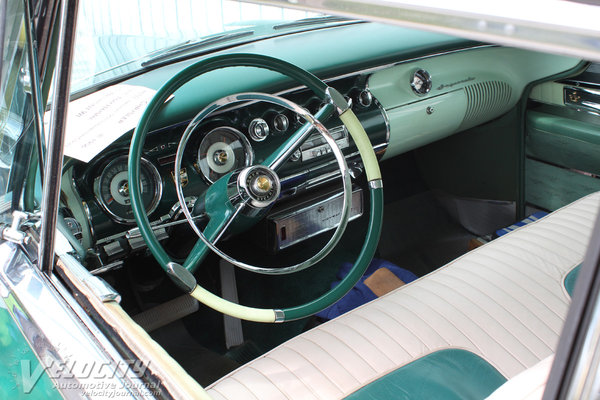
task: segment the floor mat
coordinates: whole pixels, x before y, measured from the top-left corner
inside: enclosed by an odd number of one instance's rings
[[[387,260],[420,276],[424,275],[444,265],[468,251],[468,243],[474,236],[465,229],[451,219],[447,212],[441,207],[432,192],[423,192],[408,197],[396,200],[386,205],[384,221],[379,247],[379,257]]]
[[[202,386],[207,386],[228,373],[239,367],[241,364],[228,357],[220,355],[199,344],[188,332],[180,320],[165,326],[152,332],[151,336],[155,340]]]

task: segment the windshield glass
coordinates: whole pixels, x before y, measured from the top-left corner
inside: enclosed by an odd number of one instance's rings
[[[309,18],[319,17],[319,14],[270,6],[239,3],[235,1],[221,0],[205,0],[201,1],[179,0],[172,1],[154,0],[82,0],[80,3],[71,91],[76,92],[140,69],[151,60],[165,52],[175,52],[179,50],[192,50],[190,45],[200,41],[205,42],[207,48],[214,48],[225,43],[230,44],[239,41],[256,40],[260,36],[285,33],[280,29],[274,30],[273,27],[285,22]],[[221,37],[225,33],[242,33]]]

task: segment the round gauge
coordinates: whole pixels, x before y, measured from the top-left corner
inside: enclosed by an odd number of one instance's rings
[[[97,198],[104,209],[116,220],[120,222],[134,222],[133,212],[131,206],[131,201],[129,193],[128,170],[128,156],[119,156],[109,163],[103,170],[100,176],[96,181],[95,190]],[[145,159],[141,159],[140,168],[140,181],[142,198],[147,214],[152,213],[158,205],[162,191],[162,185],[161,178],[156,167]]]
[[[197,163],[202,173],[206,180],[212,183],[231,171],[251,165],[253,161],[253,154],[251,146],[248,140],[242,133],[235,129],[230,127],[220,127],[214,129],[204,136],[199,146]]]

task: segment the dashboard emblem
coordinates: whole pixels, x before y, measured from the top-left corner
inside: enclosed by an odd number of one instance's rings
[[[422,69],[418,69],[413,73],[410,84],[412,89],[416,94],[420,95],[424,95],[428,93],[432,88],[432,84],[431,75],[427,71]]]

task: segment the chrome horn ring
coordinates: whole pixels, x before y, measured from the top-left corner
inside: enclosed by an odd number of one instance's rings
[[[179,143],[176,154],[174,171],[180,171],[184,150],[192,133],[205,118],[215,111],[227,106],[242,102],[263,101],[284,107],[300,116],[320,133],[332,150],[340,169],[343,187],[343,198],[340,222],[332,236],[319,252],[303,262],[291,266],[276,268],[268,268],[251,265],[237,260],[223,252],[207,239],[201,230],[197,227],[185,202],[180,174],[175,173],[175,186],[181,209],[191,227],[205,245],[221,258],[238,267],[252,272],[270,275],[279,275],[291,273],[303,270],[319,262],[329,254],[341,239],[348,222],[352,198],[352,187],[350,175],[345,158],[341,150],[325,126],[309,112],[293,102],[279,96],[254,92],[240,93],[224,97],[208,105],[194,117],[186,129]],[[275,170],[285,162],[292,154],[298,146],[292,145],[272,163],[268,169]],[[234,218],[249,199],[244,199],[236,206],[237,210],[232,218]],[[308,128],[305,133],[296,143],[303,142],[312,130]]]

